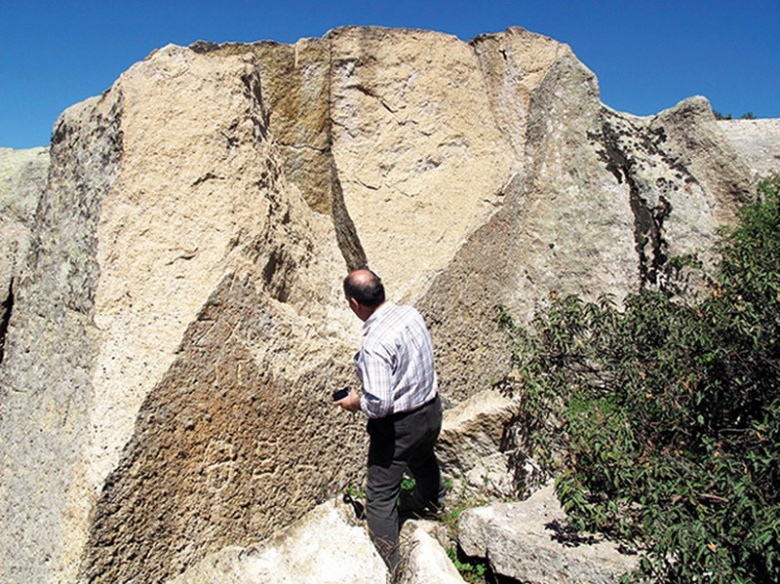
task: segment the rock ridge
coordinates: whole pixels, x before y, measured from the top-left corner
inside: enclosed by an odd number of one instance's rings
[[[349,269],[367,264],[381,274],[393,300],[416,305],[431,326],[443,399],[450,409],[466,404],[481,392],[511,383],[510,348],[494,317],[499,306],[523,324],[554,297],[574,292],[588,299],[665,285],[670,256],[694,253],[711,262],[717,227],[732,220],[738,204],[751,196],[759,166],[770,169],[771,155],[745,156],[703,98],[693,98],[655,116],[637,119],[601,104],[596,77],[566,45],[517,27],[462,42],[451,35],[419,30],[346,27],[290,45],[270,42],[161,48],[127,70],[105,94],[67,109],[54,127],[49,165],[39,164],[29,184],[38,201],[3,203],[4,233],[5,341],[0,373],[0,580],[14,582],[166,581],[222,549],[268,540],[348,484],[361,484],[366,443],[361,420],[332,411],[329,392],[354,381],[349,363],[361,337],[360,325],[343,302],[341,279]],[[505,414],[486,415],[484,436],[495,436]]]

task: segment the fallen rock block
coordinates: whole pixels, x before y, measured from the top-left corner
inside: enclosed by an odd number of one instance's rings
[[[506,397],[497,390],[485,390],[469,398],[456,406],[445,411],[442,428],[437,447],[439,451],[438,455],[442,465],[466,472],[475,466],[485,456],[499,451],[505,424],[509,423],[518,412],[519,406],[517,401]]]
[[[613,582],[636,566],[639,556],[620,553],[616,544],[600,536],[579,534],[577,539],[562,537],[558,526],[565,522],[566,516],[554,493],[551,481],[527,500],[520,502],[494,504],[465,511],[459,518],[459,544],[467,555],[487,558],[495,573],[533,584],[591,584]]]
[[[444,545],[446,538],[446,530],[442,524],[429,521],[409,521],[404,524],[402,539],[403,572],[400,577],[399,584],[461,584],[465,582],[447,554]]]
[[[320,505],[267,545],[244,547],[230,546],[210,555],[178,577],[168,581],[168,584],[255,584],[259,583],[296,584],[339,584],[346,582],[361,584],[373,584],[386,582],[387,568],[370,540],[364,525],[356,524],[349,516],[352,510],[334,500]]]

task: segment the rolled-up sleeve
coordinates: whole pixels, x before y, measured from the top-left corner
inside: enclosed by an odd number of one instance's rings
[[[363,394],[361,398],[361,410],[370,418],[376,418],[383,417],[392,412],[393,404],[393,372],[394,368],[393,357],[381,345],[369,348],[364,347],[357,354],[355,360],[356,372],[362,383]]]

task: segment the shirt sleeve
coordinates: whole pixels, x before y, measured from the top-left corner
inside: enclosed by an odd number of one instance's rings
[[[393,400],[392,390],[394,365],[392,356],[380,346],[371,348],[364,347],[360,352],[356,361],[357,374],[362,381],[363,394],[361,398],[361,410],[370,418],[384,417],[392,412]]]

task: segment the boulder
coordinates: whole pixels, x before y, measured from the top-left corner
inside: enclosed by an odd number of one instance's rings
[[[54,128],[49,183],[39,206],[30,254],[19,279],[1,373],[3,477],[0,486],[2,580],[36,582],[115,579],[163,580],[211,552],[247,538],[269,538],[344,485],[357,480],[364,464],[364,431],[359,422],[330,406],[330,391],[350,380],[349,358],[359,338],[359,323],[344,304],[339,281],[345,269],[330,219],[312,211],[299,192],[284,178],[260,98],[260,77],[251,53],[214,59],[180,47],[167,47],[127,71],[107,93],[66,110]]]
[[[489,389],[480,392],[444,411],[442,429],[437,446],[437,454],[442,465],[454,473],[463,474],[474,467],[483,457],[501,451],[506,429],[519,413],[519,403],[517,399],[507,397],[497,390]]]
[[[271,539],[347,485],[363,481],[366,444],[363,420],[330,407],[331,390],[355,382],[350,361],[362,338],[360,324],[344,302],[340,282],[348,270],[367,263],[383,277],[391,299],[416,305],[431,327],[443,399],[450,407],[504,383],[512,368],[509,338],[495,323],[499,306],[522,324],[555,295],[576,293],[587,299],[664,286],[670,254],[709,252],[718,229],[752,193],[754,176],[736,148],[722,135],[706,101],[696,97],[654,117],[638,118],[615,112],[600,102],[597,79],[566,45],[517,27],[465,41],[433,31],[348,27],[290,45],[269,42],[161,48],[123,73],[108,91],[66,110],[53,129],[47,185],[37,205],[24,262],[14,260],[13,293],[0,372],[0,580],[26,582],[164,582],[224,548]],[[474,432],[494,444],[500,432],[496,426]],[[468,454],[447,455],[462,465]],[[485,423],[505,423],[491,413]]]
[[[370,540],[365,522],[357,520],[351,508],[336,498],[317,506],[269,542],[243,546],[230,546],[211,554],[187,569],[180,575],[167,580],[165,584],[243,584],[270,583],[309,584],[352,582],[374,584],[391,580],[398,584],[455,584],[464,582],[445,550],[445,546],[450,545],[444,526],[438,522],[419,520],[405,521],[401,535],[401,566],[395,580],[392,580],[383,561]]]
[[[363,525],[357,524],[350,515],[351,510],[333,500],[317,506],[272,541],[261,545],[241,547],[231,546],[208,556],[188,569],[181,575],[168,580],[166,584],[250,584],[267,583],[290,584],[340,584],[344,582],[371,584],[386,582],[387,568],[374,547]]]
[[[518,398],[510,398],[497,389],[487,389],[446,410],[443,419],[442,429],[437,445],[437,453],[444,475],[453,482],[453,489],[448,498],[451,506],[453,500],[480,498],[484,499],[520,497],[525,493],[535,489],[538,477],[532,461],[526,461],[521,449],[514,443],[513,429],[520,411],[520,402]]]
[[[460,584],[465,582],[453,563],[448,556],[445,548],[454,544],[448,541],[446,531],[441,524],[429,521],[409,521],[404,524],[401,536],[402,570],[397,580],[397,584]]]
[[[497,503],[464,511],[459,518],[459,543],[466,555],[487,558],[493,571],[498,574],[533,584],[592,584],[613,582],[637,566],[638,556],[621,552],[617,545],[600,536],[572,533],[566,529],[566,517],[555,495],[551,482],[523,502]]]

